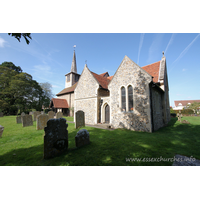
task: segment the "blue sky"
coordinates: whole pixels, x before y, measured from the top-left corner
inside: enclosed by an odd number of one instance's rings
[[[59,33],[32,33],[32,40],[28,46],[23,38],[20,43],[14,38],[5,33],[0,33],[0,63],[5,61],[12,62],[17,66],[19,66],[26,72],[32,75],[33,79],[39,82],[49,82],[52,86],[53,93],[56,94],[64,88],[65,78],[65,74],[70,72],[71,64],[74,50],[73,46],[76,45],[76,54],[78,74],[82,72],[86,60],[90,70],[98,74],[108,71],[110,75],[114,75],[122,60],[126,55],[141,67],[161,60],[163,50],[165,54],[167,62],[168,77],[170,92],[170,105],[174,107],[174,100],[200,99],[199,81],[200,69],[200,63],[199,59],[200,51],[200,38],[198,33],[145,33]]]

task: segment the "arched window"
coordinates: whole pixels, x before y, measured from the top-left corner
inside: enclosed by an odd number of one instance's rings
[[[122,111],[126,111],[126,94],[125,87],[122,87],[121,90],[121,103]]]
[[[128,111],[133,111],[133,87],[132,86],[128,86]]]

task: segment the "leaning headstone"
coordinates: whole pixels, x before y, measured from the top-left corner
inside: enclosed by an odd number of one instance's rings
[[[62,153],[66,150],[68,149],[68,132],[67,130],[68,124],[66,124],[66,119],[64,118],[61,118],[57,119],[52,119],[48,120],[47,125],[48,126],[44,128],[45,133],[44,138],[44,159],[51,158],[56,156]]]
[[[82,129],[78,131],[76,137],[75,135],[75,139],[76,147],[80,147],[86,145],[90,143],[89,137],[89,133],[86,129]]]
[[[56,114],[52,111],[49,111],[48,113],[49,119],[53,119],[54,118],[54,114]]]
[[[35,111],[33,114],[33,121],[36,121],[37,116],[41,114],[40,113],[39,111]]]
[[[81,127],[85,127],[85,115],[83,111],[77,111],[75,114],[75,127],[76,129]]]
[[[3,117],[3,112],[0,112],[0,117]]]
[[[40,130],[45,129],[43,128],[47,126],[48,117],[49,116],[45,114],[41,114],[37,116],[36,121],[36,130]]]
[[[19,124],[17,123],[22,123],[21,116],[22,115],[20,115],[16,117],[16,123]]]
[[[21,117],[22,121],[22,126],[24,127],[28,126],[32,126],[33,125],[32,116],[33,115],[26,115]]]
[[[176,154],[178,155],[175,155],[173,164],[171,165],[174,166],[200,166],[200,160],[193,158],[193,156],[189,157],[187,157],[182,155]]]
[[[62,118],[63,117],[63,113],[61,112],[57,112],[56,115],[56,119]]]
[[[3,133],[4,127],[0,125],[0,136],[1,138]]]

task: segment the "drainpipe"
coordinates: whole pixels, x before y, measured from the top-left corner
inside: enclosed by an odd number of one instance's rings
[[[101,108],[103,101],[103,99],[100,99],[99,114],[99,123],[101,123]]]

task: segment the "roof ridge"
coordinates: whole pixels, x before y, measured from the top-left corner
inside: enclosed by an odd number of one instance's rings
[[[162,61],[158,61],[144,66],[142,66],[142,68],[156,63],[160,62]]]

